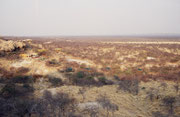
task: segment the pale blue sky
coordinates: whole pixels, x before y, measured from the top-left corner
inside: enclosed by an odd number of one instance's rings
[[[180,35],[180,0],[0,0],[0,35],[6,35],[27,36],[31,36],[58,35],[130,35],[137,34],[135,35],[162,34],[175,34]]]

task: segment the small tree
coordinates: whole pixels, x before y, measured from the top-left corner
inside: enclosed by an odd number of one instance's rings
[[[176,85],[174,85],[174,87],[176,91],[177,94],[179,91],[179,86],[178,81]]]
[[[84,93],[86,92],[86,88],[83,86],[84,87],[80,88],[78,93],[82,95],[83,99],[83,103],[85,99],[85,97]]]
[[[137,95],[139,91],[139,81],[137,80],[125,80],[127,79],[119,81],[119,85],[118,89],[120,89],[126,91],[135,95]]]
[[[145,94],[147,94],[146,98],[149,98],[152,102],[154,98],[159,99],[160,94],[159,96],[159,90],[153,88],[149,88],[151,89]]]
[[[52,93],[48,91],[45,91],[42,99],[43,102],[45,107],[44,110],[45,108],[44,112],[49,111],[50,114],[54,116],[65,117],[70,113],[74,112],[75,109],[74,104],[75,100],[74,98],[70,98],[68,94],[64,93],[58,93],[54,95],[50,94]]]
[[[115,104],[111,103],[111,101],[105,96],[107,95],[102,96],[102,94],[97,100],[97,102],[99,102],[101,106],[105,109],[106,109],[107,114],[106,117],[109,117],[109,111],[111,111],[113,116],[114,116],[114,112],[118,110],[118,106]]]
[[[171,113],[171,116],[174,112],[174,103],[176,102],[175,97],[171,97],[167,96],[169,97],[165,97],[162,101],[165,107],[166,106],[168,109],[170,115]]]

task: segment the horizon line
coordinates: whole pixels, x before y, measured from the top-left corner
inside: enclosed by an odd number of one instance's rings
[[[130,34],[128,35],[0,35],[0,37],[180,37],[180,34]]]

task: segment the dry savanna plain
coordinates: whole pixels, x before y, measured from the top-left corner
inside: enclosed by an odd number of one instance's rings
[[[112,37],[42,37],[34,37],[30,38],[20,37],[2,37],[0,40],[0,117],[180,117],[180,39],[176,38],[134,38]]]

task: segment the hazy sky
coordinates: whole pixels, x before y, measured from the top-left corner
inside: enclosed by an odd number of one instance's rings
[[[0,0],[0,35],[34,36],[37,35],[131,35],[135,34],[139,35],[144,34],[176,34],[180,35],[180,0]]]

